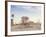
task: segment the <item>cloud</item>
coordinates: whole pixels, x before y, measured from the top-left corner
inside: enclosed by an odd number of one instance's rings
[[[23,6],[22,8],[26,9],[30,9],[32,7],[28,6]]]
[[[35,12],[39,13],[40,11],[40,6],[21,6],[21,8],[22,8],[28,12]]]

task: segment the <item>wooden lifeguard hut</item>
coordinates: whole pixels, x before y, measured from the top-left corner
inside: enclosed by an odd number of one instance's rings
[[[28,19],[30,19],[26,16],[22,16],[21,18],[22,20],[22,24],[25,25],[28,23]]]

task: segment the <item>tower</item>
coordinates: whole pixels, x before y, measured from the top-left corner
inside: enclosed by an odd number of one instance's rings
[[[14,14],[12,14],[11,17],[11,25],[13,26],[14,25],[13,22]]]

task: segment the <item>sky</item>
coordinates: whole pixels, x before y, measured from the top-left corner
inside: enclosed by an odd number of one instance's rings
[[[14,14],[15,18],[14,16],[14,23],[16,20],[16,23],[19,23],[20,21],[22,16],[25,16],[29,17],[29,21],[33,21],[36,22],[40,20],[41,16],[41,6],[34,6],[22,5],[11,5],[11,14]]]

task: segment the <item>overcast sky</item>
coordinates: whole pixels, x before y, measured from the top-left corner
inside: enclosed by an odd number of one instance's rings
[[[11,14],[14,14],[15,15],[14,19],[18,22],[20,21],[22,16],[26,16],[30,18],[28,19],[35,22],[39,20],[40,20],[41,16],[41,6],[34,6],[22,5],[11,5]]]

